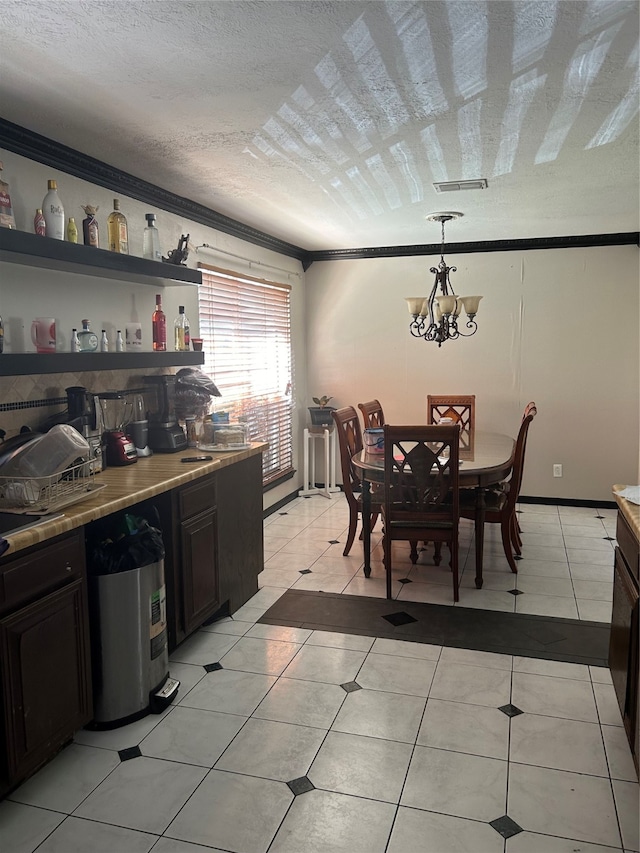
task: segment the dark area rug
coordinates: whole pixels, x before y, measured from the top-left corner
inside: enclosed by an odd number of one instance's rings
[[[260,623],[386,638],[598,666],[607,666],[610,624],[602,623],[403,601],[300,590],[287,590],[275,604],[259,619]]]

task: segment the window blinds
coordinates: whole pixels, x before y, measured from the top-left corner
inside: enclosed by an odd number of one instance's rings
[[[263,455],[263,484],[268,484],[293,471],[292,442],[292,365],[290,319],[290,286],[241,276],[228,271],[200,264],[203,279],[199,289],[199,324],[205,355],[205,371],[210,374],[222,395],[215,400],[216,411],[229,411],[231,421],[242,420],[248,424],[251,439],[267,441],[269,446]]]

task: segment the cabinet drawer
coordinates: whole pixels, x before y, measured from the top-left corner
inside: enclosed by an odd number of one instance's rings
[[[77,532],[60,541],[38,547],[30,554],[20,557],[3,567],[0,579],[3,595],[3,610],[15,608],[42,593],[57,588],[62,584],[76,578],[82,577],[85,563],[84,552],[84,538]]]
[[[214,509],[216,505],[216,490],[215,475],[210,475],[199,480],[190,485],[183,487],[180,491],[178,497],[179,513],[182,520],[186,519],[205,511],[210,511]]]
[[[619,511],[617,521],[616,538],[620,549],[625,560],[628,565],[637,584],[639,580],[640,558],[640,549],[639,544],[632,531],[625,517]]]

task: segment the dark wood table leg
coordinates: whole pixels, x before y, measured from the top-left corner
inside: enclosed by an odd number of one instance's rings
[[[369,481],[363,478],[362,481],[362,530],[364,561],[364,566],[363,568],[365,577],[370,577],[371,571],[370,557],[371,555],[371,490]]]
[[[483,558],[484,528],[486,504],[485,497],[485,489],[480,487],[477,491],[475,522],[476,569],[475,584],[478,589],[481,589],[483,585]]]

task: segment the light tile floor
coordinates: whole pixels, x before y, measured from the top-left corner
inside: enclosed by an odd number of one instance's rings
[[[203,628],[172,654],[171,671],[181,682],[179,701],[163,713],[109,732],[82,731],[53,761],[0,804],[0,850],[7,853],[143,853],[203,853],[211,850],[244,853],[593,853],[638,851],[638,786],[608,669],[384,639],[255,624],[288,586],[356,594],[383,595],[379,545],[371,579],[362,579],[359,543],[348,558],[341,557],[347,517],[343,500],[316,497],[294,502],[265,521],[266,568],[260,577],[261,590],[233,617]],[[521,520],[525,549],[517,577],[508,572],[495,535],[488,530],[484,590],[474,590],[471,529],[463,531],[463,606],[602,620],[609,618],[612,552],[615,512],[523,506]],[[396,584],[396,597],[452,604],[449,571],[429,566],[429,551],[413,568],[404,549],[396,549],[396,578],[411,577],[413,584]]]

